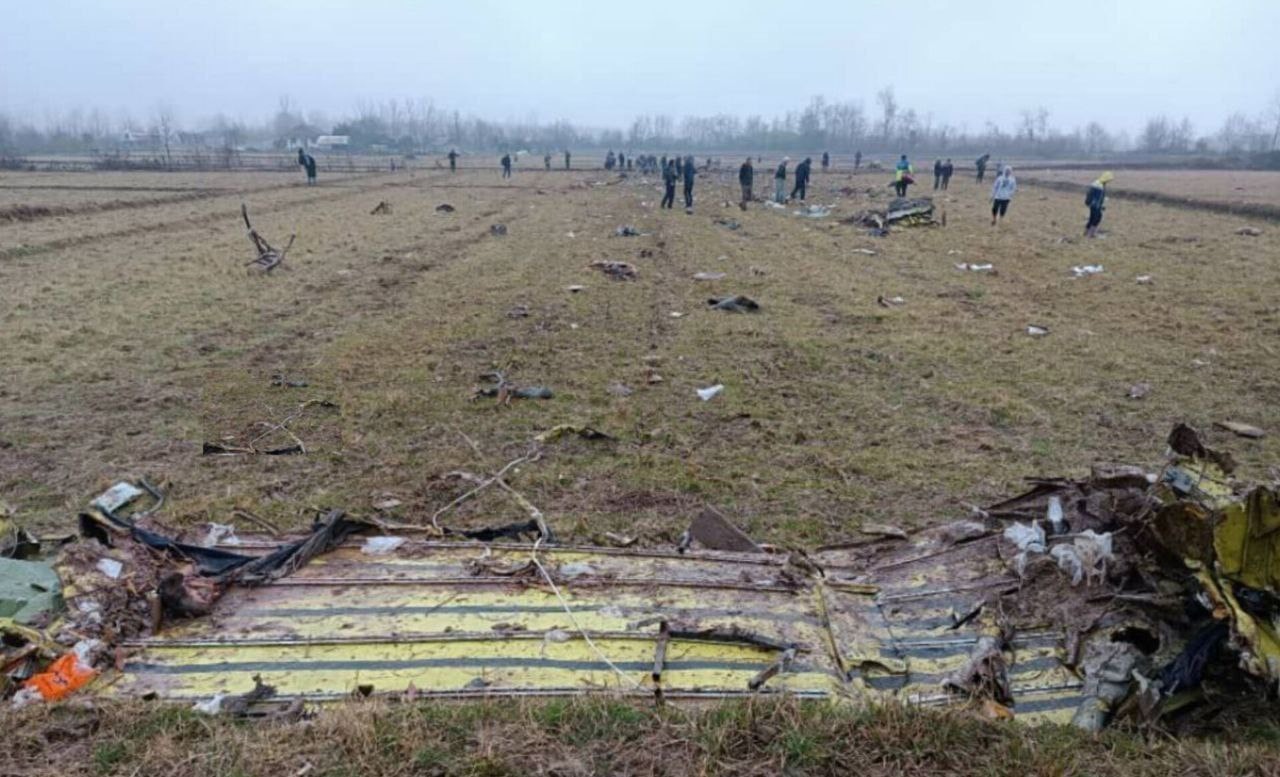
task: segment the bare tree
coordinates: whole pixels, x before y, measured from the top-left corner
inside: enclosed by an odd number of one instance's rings
[[[172,169],[172,163],[171,144],[177,131],[176,120],[173,108],[166,103],[161,103],[156,108],[154,118],[154,130],[158,140],[162,146],[165,157],[166,168]]]
[[[883,140],[887,143],[890,139],[897,113],[898,106],[892,86],[888,86],[878,92],[876,98],[882,112],[881,133]]]

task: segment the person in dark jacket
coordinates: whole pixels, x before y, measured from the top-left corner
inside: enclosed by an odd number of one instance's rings
[[[568,170],[571,168],[571,156],[570,151],[566,149],[564,152],[564,161],[565,169]]]
[[[677,177],[674,161],[668,161],[663,169],[664,196],[661,203],[661,208],[671,209],[673,207]]]
[[[545,170],[550,171],[551,169],[551,164],[552,156],[549,152],[544,155],[544,164]]]
[[[787,166],[790,160],[789,156],[784,158],[775,171],[774,180],[775,187],[774,196],[775,202],[779,204],[785,204],[786,200],[786,190]]]
[[[824,173],[828,171],[830,167],[830,156],[828,152],[824,151],[821,158],[822,169]]]
[[[984,181],[985,171],[991,154],[984,154],[977,159],[975,165],[976,165],[977,175],[976,177],[978,182]]]
[[[933,188],[935,191],[940,189],[943,175],[943,164],[941,159],[936,159],[933,168],[934,181]]]
[[[952,161],[949,157],[942,167],[942,182],[941,186],[942,190],[947,190],[949,186],[949,182],[954,172],[954,166]]]
[[[449,160],[450,170],[452,172],[456,172],[457,166],[457,160],[459,155],[456,149],[451,149],[447,156]]]
[[[746,210],[748,204],[753,198],[752,193],[754,177],[754,169],[749,156],[740,167],[738,178],[740,184],[742,196],[740,205],[741,209]]]
[[[512,177],[512,160],[510,154],[506,154],[501,158],[502,176],[504,179]]]
[[[304,152],[302,149],[299,149],[299,164],[304,167],[307,185],[314,185],[316,182],[316,162],[313,156]]]
[[[802,202],[806,199],[807,185],[810,179],[811,169],[811,158],[807,157],[801,163],[796,166],[794,173],[794,185],[791,194],[791,199],[796,199],[798,194],[798,199]]]
[[[1105,208],[1106,186],[1114,177],[1112,172],[1106,171],[1089,186],[1084,203],[1089,207],[1090,213],[1084,232],[1085,237],[1096,238],[1098,229],[1103,216],[1103,212]]]
[[[855,171],[859,170],[862,159],[862,154],[859,149],[855,154]]]
[[[693,194],[694,182],[696,174],[696,167],[693,156],[689,155],[684,159],[683,174],[683,192],[686,210],[691,210],[693,206]]]

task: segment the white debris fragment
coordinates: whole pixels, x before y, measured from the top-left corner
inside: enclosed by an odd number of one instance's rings
[[[1071,270],[1075,277],[1079,278],[1102,273],[1104,269],[1102,265],[1084,265],[1080,266],[1073,266]]]
[[[202,547],[211,548],[222,544],[229,545],[240,545],[240,540],[236,535],[234,526],[210,522],[206,535],[201,540]]]
[[[368,537],[361,549],[363,553],[370,555],[385,555],[392,552],[404,544],[406,540],[404,537],[384,536]]]
[[[97,570],[112,580],[118,579],[123,571],[123,565],[120,561],[110,558],[104,558],[100,559],[96,565]]]
[[[1038,325],[1029,325],[1027,328],[1027,334],[1031,336],[1044,336],[1048,334],[1049,330],[1047,327]]]
[[[725,387],[721,384],[717,384],[706,388],[696,389],[696,392],[700,399],[704,401],[709,401],[720,393],[722,393]]]

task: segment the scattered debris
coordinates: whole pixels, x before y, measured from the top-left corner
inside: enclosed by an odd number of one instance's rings
[[[1243,227],[1235,231],[1237,235],[1255,237],[1261,236],[1263,234],[1261,229],[1253,227]]]
[[[260,236],[250,223],[246,205],[242,202],[242,217],[247,228],[249,237],[257,253],[257,257],[244,264],[257,266],[265,273],[274,269],[282,263],[287,252],[293,244],[296,234],[291,234],[288,242],[283,249],[278,251],[272,247],[265,239]]]
[[[1150,275],[1140,275],[1135,278],[1135,282],[1141,285],[1148,285],[1153,283],[1153,277]]]
[[[294,379],[289,379],[283,374],[278,373],[272,375],[271,385],[275,387],[296,388],[304,388],[309,386],[308,382],[304,380]]]
[[[1132,385],[1127,392],[1127,396],[1132,399],[1142,399],[1149,395],[1152,387],[1149,383],[1142,382]]]
[[[907,539],[909,535],[903,530],[895,526],[885,524],[871,523],[864,522],[860,527],[860,531],[864,534],[902,539]]]
[[[692,276],[694,280],[705,281],[714,281],[721,280],[727,277],[727,274],[723,272],[697,272]]]
[[[614,232],[614,237],[632,237],[643,236],[644,234],[632,226],[627,225],[617,227]]]
[[[616,280],[634,280],[637,276],[637,272],[635,266],[627,262],[604,260],[597,260],[587,266],[598,269],[610,277]]]
[[[497,237],[505,236],[509,233],[506,224],[492,224],[489,231],[491,235]]]
[[[1265,432],[1260,428],[1247,424],[1231,421],[1223,421],[1219,422],[1215,422],[1214,426],[1233,433],[1238,436],[1253,439],[1259,439],[1265,436]]]
[[[479,379],[488,381],[494,385],[478,387],[473,390],[472,398],[491,397],[496,398],[499,404],[507,404],[513,399],[551,399],[555,396],[551,389],[543,386],[535,386],[521,387],[507,381],[501,371],[482,374]]]
[[[831,213],[831,208],[816,204],[811,204],[806,207],[794,212],[794,215],[809,218],[823,218],[827,216]]]
[[[371,211],[370,215],[391,215],[393,211],[391,204],[384,200],[379,202]]]
[[[541,443],[548,443],[556,441],[565,436],[573,435],[586,440],[613,440],[613,437],[592,427],[572,424],[560,424],[535,436],[534,441]]]
[[[1044,336],[1050,333],[1049,328],[1045,326],[1032,324],[1027,326],[1027,334],[1031,336]]]
[[[529,306],[521,304],[514,307],[507,311],[506,316],[511,319],[527,318],[530,314]]]
[[[724,311],[738,313],[751,313],[758,312],[760,308],[759,304],[746,296],[738,295],[726,297],[709,299],[707,303],[711,308]]]
[[[957,270],[979,272],[993,272],[994,270],[993,265],[989,263],[982,264],[972,263],[957,263],[954,265]]]
[[[456,211],[456,208],[450,204],[446,203],[443,203],[436,206],[435,211],[438,213],[452,213]]]
[[[900,306],[905,304],[905,300],[902,296],[897,296],[890,298],[881,295],[877,297],[877,304],[882,307],[889,308]]]
[[[1078,278],[1102,273],[1104,269],[1102,265],[1085,265],[1081,266],[1073,266],[1071,270],[1074,276]]]
[[[571,285],[565,288],[571,293],[578,293],[584,291],[586,287],[582,285]]]
[[[717,384],[706,388],[696,389],[696,392],[700,399],[704,401],[709,401],[716,396],[723,392],[725,387],[721,384]]]
[[[878,252],[874,250],[866,248],[856,248],[851,250],[852,253],[862,254],[864,255],[873,256],[877,255]]]

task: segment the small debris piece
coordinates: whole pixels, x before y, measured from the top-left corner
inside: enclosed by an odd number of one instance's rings
[[[862,254],[864,255],[873,256],[877,255],[878,252],[874,250],[865,248],[855,248],[857,249],[852,249],[852,253]]]
[[[986,272],[993,271],[993,265],[989,263],[980,264],[962,263],[958,263],[954,265],[956,269],[963,271],[967,270],[975,272]]]
[[[796,656],[797,651],[796,647],[790,647],[783,651],[778,660],[760,672],[748,682],[748,688],[753,691],[759,690],[769,680],[778,674],[788,669]]]
[[[637,272],[635,266],[627,262],[604,260],[597,260],[587,266],[598,269],[611,278],[618,280],[634,280],[637,276]]]
[[[282,263],[287,252],[291,247],[297,235],[291,234],[289,240],[284,249],[278,251],[272,247],[265,239],[261,237],[251,225],[247,213],[247,206],[242,202],[242,217],[248,230],[248,235],[258,254],[256,258],[244,264],[258,266],[265,273],[274,269]]]
[[[277,373],[273,375],[271,385],[276,387],[295,388],[304,388],[309,386],[308,382],[304,380],[298,380],[288,379],[285,375]]]
[[[723,226],[732,231],[735,231],[741,228],[741,224],[735,220],[722,218],[715,221],[717,225]]]
[[[1132,385],[1128,391],[1128,397],[1132,399],[1143,399],[1151,392],[1151,384],[1143,382]]]
[[[625,226],[620,226],[615,229],[614,236],[619,237],[634,237],[644,235],[641,232],[632,226],[627,225]]]
[[[373,502],[372,505],[375,509],[382,511],[393,509],[402,505],[402,501],[397,498],[389,496],[384,496],[384,497]]]
[[[369,555],[386,555],[391,553],[404,544],[407,540],[403,537],[393,536],[372,536],[367,538],[361,549],[362,552]]]
[[[1049,334],[1049,328],[1044,326],[1031,324],[1027,328],[1027,334],[1031,336],[1044,336]]]
[[[572,424],[560,424],[535,436],[534,441],[541,443],[547,443],[556,441],[567,435],[573,435],[588,440],[613,440],[613,437],[592,427]]]
[[[877,536],[891,537],[898,539],[907,539],[908,535],[906,531],[898,527],[890,525],[873,523],[863,523],[860,529],[861,533]]]
[[[1104,269],[1102,265],[1084,265],[1080,266],[1072,266],[1071,271],[1076,278],[1103,273]]]
[[[735,295],[727,297],[709,299],[707,304],[714,309],[737,313],[751,313],[758,312],[760,308],[759,304],[753,300],[743,295]]]
[[[710,387],[695,390],[700,399],[704,401],[709,401],[716,396],[723,392],[725,387],[721,384],[717,384]]]
[[[1228,431],[1239,436],[1251,439],[1259,439],[1265,436],[1265,432],[1260,428],[1247,424],[1231,421],[1223,421],[1213,424],[1219,428]]]
[[[795,215],[810,218],[823,218],[830,214],[831,209],[821,205],[813,204],[794,212]]]
[[[1236,231],[1237,235],[1253,237],[1257,237],[1262,235],[1262,230],[1254,227],[1243,227]]]
[[[381,201],[371,211],[370,215],[391,215],[393,211],[392,206],[387,201]]]
[[[1004,706],[1010,706],[1013,701],[1012,691],[1009,682],[1007,665],[1002,649],[1001,641],[997,636],[985,635],[979,638],[966,664],[943,681],[944,688],[964,694],[974,698],[989,698]]]
[[[506,316],[512,319],[526,318],[531,314],[527,305],[518,305],[507,311]]]
[[[881,295],[877,297],[877,304],[882,307],[889,308],[900,306],[905,304],[905,299],[900,296],[897,296],[890,298]]]
[[[692,539],[709,549],[713,550],[739,552],[763,552],[762,548],[718,511],[709,507],[702,510],[692,521],[688,530]]]
[[[455,212],[456,208],[450,204],[446,203],[439,204],[441,205],[436,206],[435,211],[438,213],[451,213]]]
[[[587,288],[582,285],[571,285],[565,288],[571,293],[578,293],[585,290]]]
[[[694,280],[703,281],[712,281],[721,280],[727,277],[727,274],[723,272],[697,272],[692,276]]]
[[[495,224],[490,226],[490,235],[497,237],[505,236],[509,233],[505,224]]]
[[[1153,277],[1150,275],[1140,275],[1135,278],[1135,282],[1141,285],[1149,285],[1153,283]]]
[[[637,542],[637,537],[613,532],[606,532],[603,536],[611,544],[618,547],[629,547],[633,545]]]

